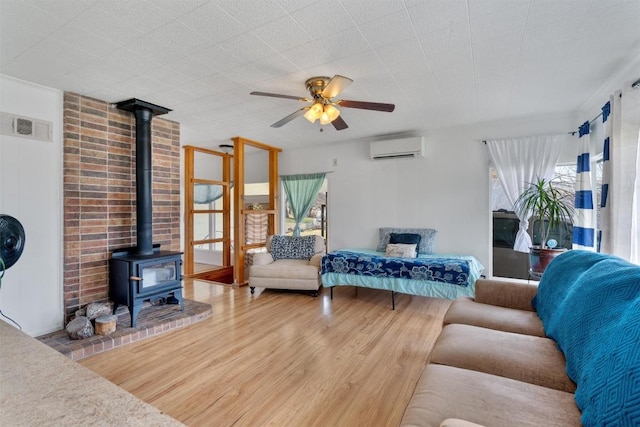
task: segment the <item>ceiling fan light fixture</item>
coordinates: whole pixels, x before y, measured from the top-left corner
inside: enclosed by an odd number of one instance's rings
[[[332,122],[340,115],[340,111],[334,106],[330,104],[323,105],[323,110],[319,118],[322,125],[326,125]]]
[[[315,102],[304,115],[305,118],[312,123],[313,123],[322,116],[323,112],[323,106],[320,102]]]
[[[320,118],[320,122],[322,125],[326,125],[330,123],[331,123],[331,121],[328,116],[326,112],[323,112],[323,113]]]
[[[329,122],[333,122],[334,120],[340,116],[340,111],[334,106],[330,104],[326,104],[324,108],[324,113],[328,116]]]
[[[317,118],[311,109],[309,109],[304,115],[304,116],[309,122],[314,123],[317,119]]]

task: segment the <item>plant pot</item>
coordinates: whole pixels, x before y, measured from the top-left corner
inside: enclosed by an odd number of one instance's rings
[[[555,257],[566,251],[567,249],[545,249],[538,247],[532,247],[529,254],[530,260],[530,268],[533,275],[541,276],[547,267]]]

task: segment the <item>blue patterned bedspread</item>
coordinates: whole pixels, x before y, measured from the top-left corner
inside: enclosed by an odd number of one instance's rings
[[[329,273],[338,273],[365,276],[408,279],[413,280],[424,280],[447,283],[467,287],[469,283],[470,265],[470,260],[456,258],[436,257],[400,258],[342,250],[329,253],[322,258],[322,274]]]

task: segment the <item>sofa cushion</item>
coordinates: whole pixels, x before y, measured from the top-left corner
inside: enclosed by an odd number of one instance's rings
[[[476,281],[474,299],[476,302],[520,310],[535,311],[532,305],[532,300],[535,296],[538,290],[537,283],[516,282],[511,280],[497,279],[483,279],[481,278]]]
[[[250,276],[254,278],[270,278],[277,279],[281,278],[286,279],[311,279],[318,280],[319,274],[318,266],[310,265],[308,261],[291,259],[281,259],[266,265],[252,265],[250,268]]]
[[[297,279],[281,278],[259,277],[251,277],[249,284],[251,287],[255,287],[269,289],[292,290],[296,290],[317,291],[320,287],[320,283],[319,279]]]
[[[555,339],[567,359],[567,373],[577,383],[576,400],[583,413],[582,422],[586,425],[633,425],[640,420],[640,350],[640,267],[613,256],[583,251],[573,250],[556,257],[547,268],[540,283],[536,303],[547,335]]]
[[[283,259],[299,259],[308,260],[315,254],[316,235],[306,236],[290,236],[274,235],[271,240],[269,253],[270,252],[274,260]]]
[[[451,305],[444,318],[444,324],[450,324],[454,323],[471,325],[476,326],[509,332],[545,337],[543,326],[541,321],[535,312],[495,306],[487,304],[478,303],[468,298],[458,298]]]
[[[444,327],[438,339],[431,355],[431,362],[451,366],[483,372],[568,392],[575,392],[575,383],[565,374],[565,358],[552,339],[500,331],[474,326],[458,324],[451,324]]]
[[[494,375],[442,365],[430,364],[424,369],[402,419],[401,426],[438,426],[446,418],[457,418],[483,425],[496,427],[531,426],[580,426],[580,413],[575,403],[573,394]]]

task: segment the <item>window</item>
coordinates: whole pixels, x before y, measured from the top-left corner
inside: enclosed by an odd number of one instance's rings
[[[327,179],[325,178],[323,183],[312,206],[300,225],[301,231],[301,235],[320,235],[326,238],[327,222]],[[295,223],[285,192],[282,191],[285,200],[283,212],[284,226],[283,230],[285,235],[292,235]]]
[[[554,175],[551,181],[554,185],[571,191],[575,188],[576,182],[576,163],[569,164],[560,164],[556,166]],[[499,182],[498,177],[494,169],[491,170],[492,184],[492,204],[495,218],[497,213],[513,213],[513,207],[509,202]],[[597,212],[597,228],[600,228],[600,202],[602,195],[602,168],[603,164],[602,153],[592,162],[592,177],[594,192],[594,198],[593,202],[596,206]],[[571,226],[565,226],[560,230],[555,231],[559,236],[555,237],[561,247],[571,247],[572,234],[571,230]],[[504,244],[512,239],[505,237],[504,226],[499,227],[497,231],[494,220],[494,244],[496,239]],[[541,244],[536,239],[538,232],[539,224],[531,224],[529,231],[532,236],[533,244]],[[513,232],[517,230],[510,221],[508,227]],[[495,234],[498,232],[499,236]]]

